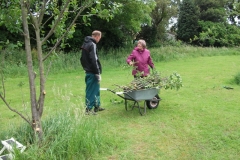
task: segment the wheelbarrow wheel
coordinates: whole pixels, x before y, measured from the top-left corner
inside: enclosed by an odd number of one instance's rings
[[[155,98],[154,96],[152,100],[146,100],[146,104],[149,109],[156,109],[159,105],[161,99],[158,94],[156,96],[155,94]]]

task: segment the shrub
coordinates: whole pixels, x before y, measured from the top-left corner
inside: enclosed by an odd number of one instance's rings
[[[198,38],[196,35],[195,40],[198,40],[200,44],[204,46],[208,46],[223,47],[223,46],[230,47],[238,46],[240,42],[240,38],[239,33],[240,35],[239,27],[233,25],[221,23],[215,23],[207,21],[199,21],[199,24],[202,31],[201,32]]]

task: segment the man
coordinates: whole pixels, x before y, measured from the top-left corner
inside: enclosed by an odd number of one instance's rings
[[[85,71],[86,75],[85,74],[86,91],[85,89],[86,94],[86,98],[85,102],[86,106],[86,114],[95,114],[99,111],[103,111],[105,109],[100,107],[101,103],[100,102],[100,85],[102,69],[101,64],[98,57],[98,53],[96,44],[100,41],[102,35],[100,31],[96,30],[92,32],[92,36],[89,36],[85,37],[84,42],[81,48],[82,50],[82,55],[80,60],[82,66]]]

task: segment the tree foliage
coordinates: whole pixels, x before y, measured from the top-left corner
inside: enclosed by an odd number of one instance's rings
[[[196,3],[199,7],[200,9],[199,26],[198,32],[199,30],[199,35],[196,35],[195,40],[197,40],[199,44],[199,45],[206,46],[214,46],[218,47],[227,46],[225,47],[233,46],[237,46],[240,44],[239,41],[240,38],[239,33],[240,32],[239,27],[236,26],[236,19],[239,14],[237,11],[238,5],[239,2],[230,0],[221,0],[217,1],[213,0],[205,1],[207,0],[198,0],[200,1],[196,1]],[[230,21],[233,25],[229,24]]]
[[[196,35],[195,40],[198,40],[198,43],[203,46],[207,46],[224,47],[222,46],[229,47],[238,46],[240,43],[240,30],[237,26],[224,23],[216,23],[208,21],[199,21],[199,25],[201,29],[201,32],[198,37]]]
[[[0,27],[3,26],[8,29],[9,32],[13,33],[17,33],[22,32],[21,25],[22,27],[21,18],[21,10],[19,8],[19,1],[17,0],[10,0],[12,1],[6,0],[2,0],[0,3]]]
[[[181,4],[180,3],[180,8],[178,20],[177,29],[177,39],[181,40],[185,42],[191,42],[196,35],[198,35],[198,30],[197,32],[198,27],[198,23],[199,15],[198,8],[197,8],[192,0],[183,0]]]
[[[176,20],[178,16],[178,23],[172,27],[171,31],[173,34],[177,33],[177,38],[185,42],[196,43],[195,41],[192,41],[194,36],[199,36],[202,27],[198,27],[197,20],[208,21],[216,23],[226,23],[231,22],[231,24],[239,26],[240,10],[240,0],[195,0],[186,3],[194,3],[193,10],[189,6],[185,6],[186,11],[184,10],[182,5],[187,1],[171,0],[120,0],[113,1],[109,0],[98,0],[102,3],[94,3],[94,8],[99,8],[98,10],[89,8],[84,10],[82,15],[76,20],[76,22],[69,32],[68,36],[61,39],[60,47],[65,51],[69,51],[75,49],[79,49],[79,44],[81,44],[85,36],[91,34],[91,30],[98,29],[103,31],[103,37],[99,44],[99,48],[114,48],[123,47],[131,42],[135,38],[137,39],[142,38],[146,40],[149,45],[159,40],[165,41],[167,29],[170,25],[172,19]],[[16,44],[18,42],[23,41],[21,29],[19,31],[19,25],[21,25],[20,13],[15,4],[19,4],[19,1],[15,0],[1,0],[0,21],[0,26],[1,42],[0,46],[8,40]],[[44,36],[51,30],[53,23],[51,19],[53,13],[56,14],[59,10],[64,1],[50,1],[51,7],[46,8],[46,13],[43,17],[44,25],[42,24],[41,35]],[[49,49],[56,41],[59,35],[64,32],[64,28],[69,25],[74,18],[75,12],[71,11],[65,13],[55,32],[44,44],[44,48]],[[36,49],[37,45],[35,39],[35,33],[34,28],[30,24],[29,29],[31,37],[31,47]],[[42,3],[35,1],[31,1],[34,5],[30,7],[36,11]],[[75,3],[75,7],[81,8],[81,6],[86,1],[71,1]],[[94,15],[99,10],[103,11],[95,17]],[[99,17],[110,17],[107,19],[103,19]],[[14,22],[17,22],[16,25],[10,25]],[[112,14],[108,14],[110,9]],[[57,6],[53,11],[54,5]],[[117,6],[114,2],[118,2]],[[112,18],[113,12],[115,16]]]
[[[226,7],[227,15],[228,15],[228,19],[232,24],[240,26],[240,0],[228,0]]]
[[[178,13],[178,7],[181,1],[177,0],[168,1],[170,0],[156,0],[156,4],[155,8],[151,14],[152,20],[152,24],[157,30],[158,39],[162,39],[161,38],[166,31],[167,28],[169,24],[170,19],[172,18],[176,18]]]
[[[225,9],[225,5],[226,5],[228,0],[196,0],[195,2],[196,4],[199,8],[200,13],[199,20],[215,22],[226,22],[227,15]]]
[[[164,40],[165,38],[165,34],[169,24],[170,19],[174,17],[177,17],[177,11],[179,3],[179,0],[171,0],[173,1],[165,0],[156,0],[156,5],[151,13],[151,16],[152,20],[150,25],[142,25],[141,31],[140,32],[137,36],[137,39],[141,38],[145,39],[148,43],[153,44],[158,40]]]
[[[190,42],[191,44],[195,44],[203,46],[214,46],[218,47],[227,46],[239,46],[239,27],[236,26],[237,22],[236,21],[239,14],[238,7],[239,1],[231,0],[196,0],[194,4],[196,5],[199,10],[199,13],[195,14],[192,6],[191,12],[187,10],[191,7],[188,7],[194,5],[188,0],[184,0],[180,8],[178,24],[177,37],[181,40],[185,42]],[[190,13],[194,13],[194,15],[190,15]],[[184,3],[186,3],[184,8],[183,9]]]
[[[97,18],[92,19],[91,24],[92,27],[96,28],[100,28],[103,32],[103,36],[99,44],[99,45],[104,47],[105,48],[111,48],[122,47],[127,44],[131,43],[134,38],[138,32],[140,32],[142,23],[143,24],[151,24],[151,19],[150,14],[155,4],[154,0],[145,1],[133,0],[129,1],[125,0],[116,0],[116,2],[121,3],[123,6],[113,19],[108,22],[104,20]]]
[[[11,43],[16,43],[19,41],[23,41],[22,36],[20,35],[22,32],[21,25],[22,27],[21,18],[21,11],[19,8],[19,1],[17,0],[13,0],[11,1],[7,0],[3,0],[1,1],[0,2],[0,36],[1,34],[0,42],[5,43],[6,43],[9,41]],[[3,46],[2,44],[1,46]]]

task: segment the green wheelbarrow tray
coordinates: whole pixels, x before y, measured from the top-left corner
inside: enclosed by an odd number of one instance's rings
[[[106,90],[110,91],[115,94],[124,99],[125,101],[125,109],[128,110],[127,100],[128,101],[134,101],[134,103],[132,107],[132,111],[134,107],[136,107],[138,108],[141,115],[147,114],[146,113],[146,107],[148,107],[150,109],[156,109],[158,106],[161,99],[160,98],[158,95],[160,88],[152,88],[139,90],[135,90],[126,92],[115,92],[109,89],[105,88],[100,88],[100,90]],[[144,107],[141,107],[139,104],[140,101],[145,101],[144,103]]]
[[[150,100],[157,94],[158,94],[160,89],[154,88],[149,88],[151,89],[136,90],[128,92],[125,92],[123,93],[125,98],[131,100],[133,99],[137,101],[144,100]]]

